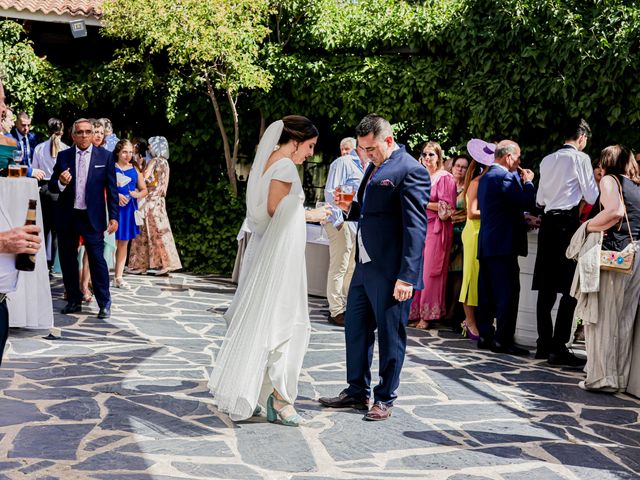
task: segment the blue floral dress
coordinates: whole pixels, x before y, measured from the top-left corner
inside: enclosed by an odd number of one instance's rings
[[[123,170],[116,164],[116,172],[118,189],[118,193],[129,198],[129,202],[124,206],[119,206],[119,215],[118,228],[116,232],[116,240],[132,240],[140,234],[140,227],[136,225],[134,212],[138,209],[138,204],[136,198],[131,197],[131,192],[137,190],[138,173],[137,169],[133,167]]]

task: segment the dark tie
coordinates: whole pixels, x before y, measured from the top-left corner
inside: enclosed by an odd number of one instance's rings
[[[23,160],[24,164],[28,165],[30,168],[31,164],[29,154],[27,141],[27,137],[23,135],[22,142]]]

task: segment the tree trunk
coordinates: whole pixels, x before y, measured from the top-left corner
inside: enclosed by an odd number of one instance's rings
[[[234,131],[233,149],[231,158],[231,162],[227,164],[227,168],[233,173],[234,181],[234,192],[237,194],[235,167],[237,163],[239,146],[239,127],[238,114],[236,106],[238,98],[237,94],[234,96],[228,87],[226,90],[226,96],[232,112]]]
[[[264,115],[264,113],[262,109],[260,109],[260,120],[259,133],[259,137],[258,141],[261,139],[266,129],[266,119]]]
[[[226,132],[219,104],[214,90],[209,78],[208,74],[205,73],[205,77],[207,85],[208,94],[212,103],[214,109],[217,122],[222,139],[228,178],[235,196],[237,194],[237,184],[235,170],[235,160],[232,156],[231,150],[227,133]],[[235,158],[237,158],[237,145],[235,145],[238,142],[237,137],[234,145]],[[234,120],[235,126],[234,131],[237,131],[237,112]]]

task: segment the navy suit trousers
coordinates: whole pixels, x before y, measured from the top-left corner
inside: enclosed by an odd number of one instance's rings
[[[79,268],[77,257],[78,251],[79,236],[82,235],[89,262],[90,271],[94,294],[100,308],[110,308],[111,302],[109,287],[109,272],[107,264],[104,258],[104,232],[96,231],[92,226],[86,211],[74,209],[70,216],[70,222],[63,226],[58,225],[58,246],[60,261],[63,277],[63,281],[69,303],[81,303],[83,295],[80,289]]]
[[[348,306],[345,316],[345,331],[347,358],[347,381],[349,385],[346,391],[348,395],[360,399],[370,398],[371,392],[370,386],[371,370],[376,328],[378,333],[379,359],[379,383],[374,389],[374,400],[391,405],[397,396],[395,392],[399,385],[400,375],[404,360],[407,336],[406,331],[411,300],[398,303],[393,297],[395,282],[377,272],[370,264],[357,263],[350,286],[347,302]]]
[[[488,339],[495,338],[496,342],[506,346],[512,344],[515,332],[519,301],[520,286],[518,256],[514,255],[507,255],[480,258],[479,285],[478,326],[481,337]],[[493,321],[496,318],[496,328],[494,333]]]

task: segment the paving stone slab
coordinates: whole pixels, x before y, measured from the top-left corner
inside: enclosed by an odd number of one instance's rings
[[[146,470],[155,463],[147,457],[121,454],[116,452],[106,452],[91,456],[86,460],[72,466],[73,470],[94,471],[111,471],[115,470],[138,471],[142,471]]]
[[[172,462],[172,466],[178,470],[188,475],[192,478],[204,478],[211,479],[216,478],[248,480],[258,480],[263,477],[247,466],[240,464],[233,465],[221,464],[217,465],[205,464],[196,464],[181,462]]]
[[[47,408],[46,412],[56,416],[62,420],[75,420],[79,421],[83,420],[100,419],[100,409],[98,404],[93,398],[83,398],[69,401],[53,405]]]
[[[515,447],[494,447],[470,450],[464,449],[435,454],[411,455],[388,462],[387,469],[404,468],[409,468],[413,470],[450,470],[463,469],[471,465],[477,468],[506,465],[528,462],[537,459],[523,452],[522,449]]]
[[[9,451],[8,458],[14,458],[65,460],[75,460],[79,443],[94,428],[94,424],[59,424],[57,425],[25,426],[18,433],[13,443],[13,448]]]
[[[0,416],[0,427],[4,427],[10,425],[19,425],[34,422],[45,421],[51,417],[42,413],[35,404],[28,402],[24,402],[0,397],[0,412],[4,412]]]

